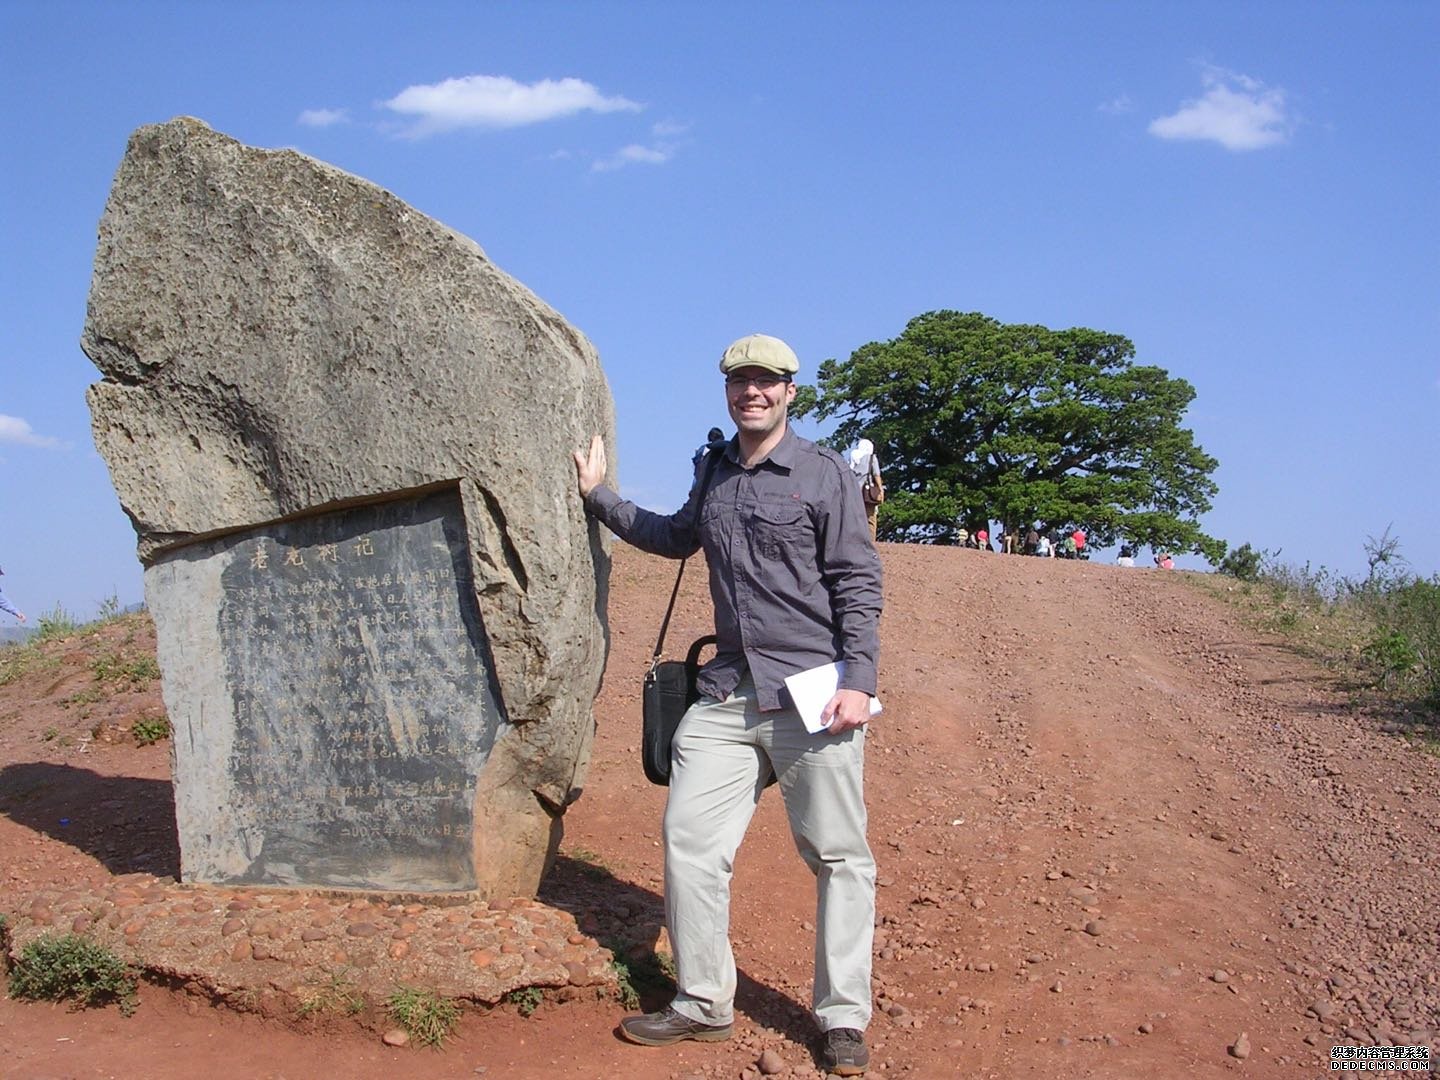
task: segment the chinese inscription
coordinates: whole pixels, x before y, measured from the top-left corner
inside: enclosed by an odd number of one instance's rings
[[[219,631],[234,727],[228,768],[232,798],[245,804],[247,870],[233,879],[238,883],[461,890],[475,887],[471,837],[476,778],[501,724],[492,689],[490,663],[472,587],[459,496],[452,490],[268,525],[225,541],[230,555],[220,575]]]

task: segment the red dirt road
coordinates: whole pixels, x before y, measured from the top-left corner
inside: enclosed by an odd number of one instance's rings
[[[1331,1044],[1440,1044],[1440,761],[1358,715],[1320,672],[1244,628],[1227,609],[1169,573],[938,548],[881,545],[886,572],[880,687],[886,711],[872,723],[866,761],[872,844],[880,866],[872,1075],[931,1077],[1102,1077],[1311,1076],[1328,1071]],[[791,844],[775,789],[767,792],[736,865],[733,938],[742,976],[735,1041],[647,1050],[617,1040],[614,1002],[546,1002],[527,1020],[510,1007],[468,1012],[444,1051],[386,1048],[373,1028],[338,1020],[311,1027],[234,1014],[178,991],[146,985],[135,1017],[0,1000],[0,1077],[304,1078],[730,1078],[756,1074],[763,1050],[791,1077],[815,1077],[807,1012],[814,915],[813,883]],[[85,683],[77,666],[0,686],[0,912],[33,887],[176,867],[166,748],[81,740],[97,721],[122,728],[155,702],[154,690],[62,708]],[[658,824],[665,793],[644,783],[637,759],[638,689],[674,567],[617,545],[610,608],[613,640],[588,788],[569,814],[561,864],[541,898],[571,909],[596,936],[653,939],[661,921]],[[691,567],[671,637],[675,650],[708,629],[703,568]]]

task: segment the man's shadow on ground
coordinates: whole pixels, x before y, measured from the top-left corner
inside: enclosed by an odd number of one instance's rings
[[[642,1011],[655,1011],[669,1004],[676,990],[673,978],[654,949],[664,924],[664,899],[655,892],[618,878],[607,868],[597,863],[560,855],[542,883],[537,899],[573,914],[581,928],[615,953],[617,961],[626,965]],[[741,969],[737,971],[736,1008],[757,1023],[777,1031],[799,1046],[810,1046],[818,1032],[808,1008],[785,993],[762,984]]]
[[[172,784],[167,780],[110,776],[67,764],[33,762],[13,764],[0,768],[0,813],[18,824],[69,845],[93,857],[114,875],[141,873],[178,879],[181,868]]]

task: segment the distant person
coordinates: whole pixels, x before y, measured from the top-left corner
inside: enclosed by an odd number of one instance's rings
[[[1039,554],[1040,540],[1040,535],[1033,526],[1027,533],[1025,539],[1025,554],[1033,556]]]
[[[1051,557],[1053,553],[1049,538],[1043,534],[1039,534],[1036,539],[1035,554],[1041,557]]]
[[[3,589],[0,589],[0,610],[8,613],[12,615],[22,624],[27,621],[26,615],[15,607],[4,594]],[[3,569],[0,569],[0,576],[3,576]]]
[[[976,530],[974,535],[977,548],[988,552],[991,551],[988,530],[984,529]]]
[[[861,488],[862,497],[872,541],[876,540],[878,525],[878,506],[884,501],[885,495],[880,468],[871,440],[860,438],[848,453],[848,463]]]
[[[1174,570],[1174,565],[1173,556],[1167,552],[1156,552],[1154,557],[1157,567],[1167,570]]]
[[[957,530],[956,538],[958,546],[967,547],[973,547],[971,536],[967,529],[962,527]]]
[[[1083,529],[1078,528],[1071,534],[1075,547],[1075,557],[1080,558],[1088,557],[1085,552],[1086,542],[1086,534]]]
[[[712,427],[707,434],[705,443],[700,446],[695,452],[692,459],[692,463],[697,472],[709,451],[725,448],[727,441],[721,428],[717,427]]]
[[[1117,565],[1124,567],[1134,567],[1135,563],[1134,556],[1134,550],[1128,543],[1121,546],[1117,560]]]

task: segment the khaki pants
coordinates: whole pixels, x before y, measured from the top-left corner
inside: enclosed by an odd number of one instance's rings
[[[678,991],[672,1007],[690,1019],[710,1025],[731,1024],[737,976],[728,933],[730,889],[734,858],[773,766],[797,848],[817,880],[815,967],[812,1005],[821,1030],[843,1027],[865,1030],[871,1016],[871,954],[875,905],[875,865],[865,837],[867,817],[863,797],[863,728],[837,736],[807,733],[795,710],[758,711],[753,684],[748,676],[724,703],[703,699],[687,711],[675,738],[671,781],[664,821],[666,920],[676,962]],[[790,933],[788,928],[766,927],[768,934]]]

